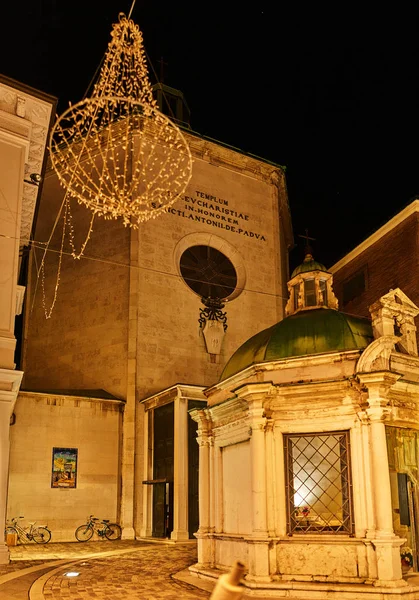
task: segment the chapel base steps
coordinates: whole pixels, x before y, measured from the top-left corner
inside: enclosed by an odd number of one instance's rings
[[[244,588],[243,599],[252,598],[262,600],[286,598],[296,600],[419,600],[419,573],[412,573],[405,579],[399,581],[387,582],[382,586],[378,580],[373,583],[326,583],[294,581],[288,575],[286,581],[257,582],[243,581]],[[188,582],[201,588],[201,583],[208,582],[215,582],[220,575],[224,574],[225,570],[213,569],[196,564],[189,567],[190,578]]]

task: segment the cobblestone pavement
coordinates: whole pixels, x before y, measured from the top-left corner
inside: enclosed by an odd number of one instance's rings
[[[51,543],[44,545],[29,544],[11,547],[11,561],[9,565],[0,565],[0,600],[200,600],[209,599],[215,582],[199,581],[188,575],[187,567],[196,562],[196,543],[174,544],[170,542],[126,541],[104,541],[81,543]],[[410,572],[405,578],[408,584],[419,586],[419,573]],[[77,572],[77,577],[67,577],[68,572]],[[243,600],[249,597],[244,594]]]
[[[11,548],[11,561],[9,565],[0,566],[0,600],[95,600],[177,600],[181,598],[193,600],[209,598],[212,585],[208,584],[205,590],[175,579],[176,574],[184,570],[196,561],[196,544],[151,543],[132,541],[103,541],[83,543],[56,543],[41,545],[28,544]],[[79,573],[74,577],[67,577],[68,572]]]

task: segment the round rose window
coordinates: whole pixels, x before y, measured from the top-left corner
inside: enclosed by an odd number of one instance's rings
[[[236,271],[231,261],[224,254],[212,247],[200,245],[190,247],[183,252],[180,261],[180,271],[187,285],[196,293],[202,297],[206,297],[224,299],[231,295],[236,288],[237,282],[237,276]]]

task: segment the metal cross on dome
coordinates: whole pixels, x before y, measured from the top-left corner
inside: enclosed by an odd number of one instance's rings
[[[305,239],[305,255],[312,255],[313,253],[312,247],[311,246],[308,240],[315,241],[316,238],[310,237],[308,235],[308,230],[306,227],[305,231],[305,235],[303,235],[299,234],[298,237]]]

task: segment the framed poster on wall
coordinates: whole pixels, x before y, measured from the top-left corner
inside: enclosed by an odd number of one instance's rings
[[[78,448],[60,448],[54,447],[52,454],[52,463],[51,486],[53,488],[76,488],[77,476],[77,468]]]

